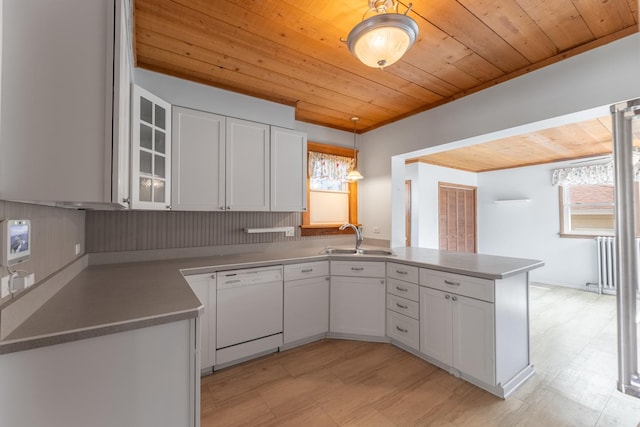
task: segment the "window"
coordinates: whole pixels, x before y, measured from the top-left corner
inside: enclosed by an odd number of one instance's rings
[[[614,228],[614,189],[612,185],[568,185],[560,187],[562,208],[562,234],[568,234],[591,235],[612,235]]]
[[[599,235],[614,235],[614,223],[615,195],[613,185],[607,184],[590,185],[584,184],[571,184],[560,186],[561,218],[561,235],[572,236],[584,236],[589,237]],[[636,227],[639,223],[637,215],[638,209],[636,209]]]
[[[354,154],[353,150],[345,148],[309,142],[308,147],[308,210],[302,214],[302,236],[316,235],[339,234],[349,233],[338,230],[339,226],[346,222],[357,224],[357,182],[347,182],[346,176],[353,166]]]

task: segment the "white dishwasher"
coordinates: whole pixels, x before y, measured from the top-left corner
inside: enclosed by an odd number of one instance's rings
[[[216,364],[221,365],[236,361],[241,361],[251,356],[277,350],[283,343],[283,266],[275,266],[217,272],[217,281]]]

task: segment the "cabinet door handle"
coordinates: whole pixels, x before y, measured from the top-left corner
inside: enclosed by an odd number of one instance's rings
[[[404,329],[398,326],[396,326],[396,329],[401,332],[404,333],[408,333],[408,330],[406,329]]]
[[[449,300],[451,297],[451,296],[447,294],[446,296],[445,294],[445,299]]]
[[[458,282],[456,282],[448,280],[444,280],[444,283],[451,286],[460,286],[460,283]]]
[[[399,291],[404,292],[408,292],[408,288],[404,288],[397,286],[396,285],[396,289]]]
[[[313,271],[313,268],[309,268],[307,269],[302,269],[301,272],[304,273],[309,273]]]
[[[396,306],[402,309],[408,309],[408,306],[407,305],[403,305],[401,304],[396,302]]]
[[[407,271],[397,270],[396,269],[396,273],[402,275],[407,275],[408,273]]]
[[[451,301],[457,301],[457,297],[455,296],[454,295],[451,299],[453,300]]]
[[[351,267],[351,270],[354,271],[363,271],[364,269],[364,267]]]

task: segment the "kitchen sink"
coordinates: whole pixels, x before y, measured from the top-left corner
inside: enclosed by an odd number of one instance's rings
[[[358,252],[354,249],[331,248],[327,248],[322,251],[322,253],[327,254],[357,254]]]
[[[367,255],[395,255],[391,249],[358,249],[358,254]]]
[[[323,254],[340,254],[363,255],[382,255],[386,256],[395,255],[392,250],[388,249],[358,249],[332,248],[327,248],[322,251]]]

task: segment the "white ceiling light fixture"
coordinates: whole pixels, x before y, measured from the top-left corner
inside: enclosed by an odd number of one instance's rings
[[[357,162],[356,139],[356,124],[360,117],[352,117],[351,119],[354,123],[353,138],[354,144],[353,142],[354,148],[353,147],[354,155],[354,165],[351,171],[347,174],[346,179],[351,182],[363,179],[363,177],[357,169]]]
[[[405,14],[398,13],[398,2],[394,0],[368,0],[369,9],[364,15],[373,10],[378,14],[365,19],[354,27],[348,35],[346,42],[352,54],[367,66],[381,69],[398,61],[413,44],[419,33],[417,22],[407,15],[413,5],[410,3]]]

